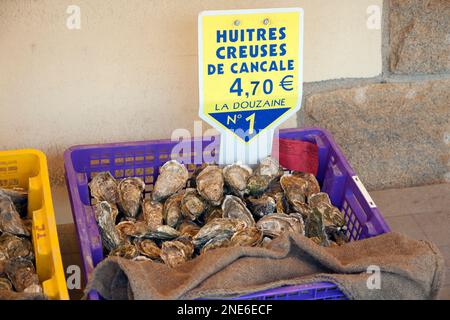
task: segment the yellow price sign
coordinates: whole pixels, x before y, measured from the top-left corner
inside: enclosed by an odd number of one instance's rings
[[[199,113],[200,117],[223,132],[231,133],[241,141],[247,143],[264,131],[276,127],[300,109],[302,96],[303,44],[303,10],[299,8],[289,8],[285,9],[267,9],[220,11],[204,11],[199,16],[199,95],[200,100]]]

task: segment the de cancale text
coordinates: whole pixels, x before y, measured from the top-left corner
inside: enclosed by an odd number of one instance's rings
[[[284,57],[287,53],[287,45],[281,41],[286,40],[286,27],[278,28],[257,28],[224,30],[216,30],[216,41],[219,45],[215,51],[217,59],[222,60],[249,59],[266,58],[268,59],[241,63],[235,62],[230,65],[230,71],[235,74],[242,73],[281,71],[290,71],[294,70],[294,60],[290,60],[275,59],[278,57]],[[213,64],[208,65],[208,74],[224,74],[224,65],[221,63],[215,65]],[[277,41],[277,43],[266,43],[271,41]],[[235,44],[240,42],[240,46]],[[243,43],[252,43],[250,44],[241,44]]]

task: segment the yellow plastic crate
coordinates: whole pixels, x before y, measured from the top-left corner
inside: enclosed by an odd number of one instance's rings
[[[68,295],[58,238],[48,174],[47,162],[45,154],[39,150],[27,149],[26,150],[0,151],[0,187],[5,188],[20,187],[28,190],[28,215],[32,220],[32,237],[36,259],[36,269],[45,294],[51,299],[68,299]]]

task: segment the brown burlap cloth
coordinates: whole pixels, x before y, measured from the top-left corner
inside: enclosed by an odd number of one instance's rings
[[[444,280],[444,259],[438,249],[430,242],[413,240],[397,233],[389,233],[377,237],[349,243],[340,247],[326,248],[317,245],[307,238],[300,235],[288,234],[273,241],[269,248],[239,247],[224,248],[212,250],[176,268],[172,269],[163,264],[149,261],[132,261],[117,257],[107,258],[96,267],[85,292],[95,289],[106,299],[173,299],[224,298],[276,287],[322,281],[334,282],[350,299],[435,299]],[[367,271],[369,266],[378,266],[380,270],[380,290],[367,285],[373,278],[373,274]]]

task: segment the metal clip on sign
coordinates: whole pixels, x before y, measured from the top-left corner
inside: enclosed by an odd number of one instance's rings
[[[221,132],[220,163],[225,164],[237,162],[252,164],[272,153],[273,138],[275,128],[299,110],[301,105],[303,77],[303,10],[299,8],[289,8],[285,9],[270,9],[215,11],[206,11],[199,14],[198,25],[199,36],[198,43],[199,65],[199,116]]]

